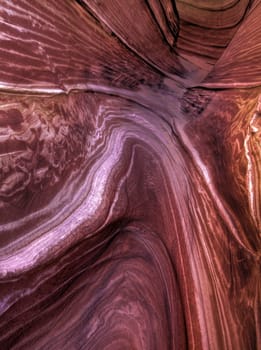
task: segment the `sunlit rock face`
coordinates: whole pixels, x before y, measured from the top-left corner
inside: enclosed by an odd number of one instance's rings
[[[148,350],[181,349],[259,349],[261,342],[260,279],[261,127],[261,1],[225,1],[119,0],[73,0],[55,1],[3,0],[0,4],[0,330],[0,349],[94,349],[144,349]]]

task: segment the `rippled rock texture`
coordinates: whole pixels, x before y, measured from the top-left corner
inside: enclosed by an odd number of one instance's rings
[[[261,2],[257,0],[186,0],[182,1],[166,0],[62,0],[1,0],[0,5],[0,341],[0,350],[15,349],[76,349],[101,350],[144,349],[148,350],[183,349],[258,349],[261,343],[260,278],[261,128]]]

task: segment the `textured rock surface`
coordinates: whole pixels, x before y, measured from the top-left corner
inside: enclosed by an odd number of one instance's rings
[[[121,1],[68,0],[58,1],[3,0],[0,4],[0,339],[0,349],[148,349],[259,349],[261,342],[260,296],[261,292],[260,264],[261,142],[261,48],[260,1],[206,1],[139,0]]]

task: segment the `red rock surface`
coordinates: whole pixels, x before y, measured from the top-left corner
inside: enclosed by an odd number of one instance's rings
[[[69,349],[144,349],[148,350],[181,349],[259,349],[261,344],[260,279],[261,124],[260,1],[206,1],[139,0],[123,1],[66,0],[56,1],[3,0],[0,4],[0,342],[0,349]]]

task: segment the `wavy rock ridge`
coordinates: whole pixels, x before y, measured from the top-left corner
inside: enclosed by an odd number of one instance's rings
[[[150,0],[111,1],[77,0],[52,1],[3,0],[0,7],[0,349],[95,349],[162,349],[259,349],[261,342],[260,298],[261,294],[260,264],[261,200],[261,69],[260,20],[261,2],[257,0],[194,1]]]

